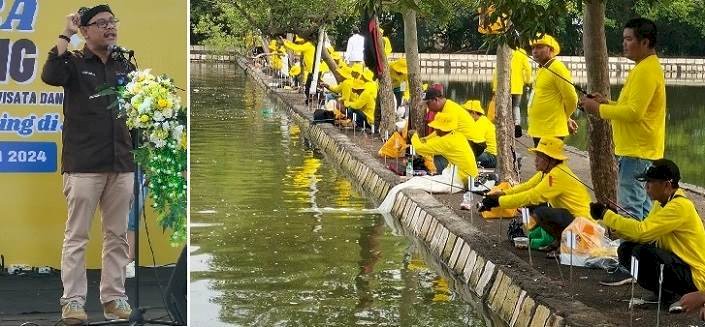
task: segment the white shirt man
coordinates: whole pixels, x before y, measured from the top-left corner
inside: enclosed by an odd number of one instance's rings
[[[347,47],[344,58],[347,63],[351,65],[357,62],[364,62],[364,42],[365,40],[363,36],[358,33],[354,33],[348,40]]]

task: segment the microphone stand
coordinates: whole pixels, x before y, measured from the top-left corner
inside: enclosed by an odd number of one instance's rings
[[[177,320],[164,320],[144,319],[144,314],[147,310],[147,308],[140,307],[140,276],[139,261],[140,253],[139,220],[141,212],[144,206],[139,203],[145,204],[142,198],[142,189],[141,180],[142,170],[139,164],[135,161],[135,167],[133,191],[133,218],[136,223],[135,234],[135,255],[134,259],[135,263],[135,304],[129,319],[121,319],[93,322],[86,324],[90,326],[123,325],[128,322],[131,325],[141,325],[148,324],[178,326],[182,326],[186,325],[185,316],[186,312],[172,312],[160,290],[160,295],[166,311],[171,319],[176,316]],[[134,57],[132,52],[128,53],[129,59],[125,57],[123,52],[119,51],[113,51],[110,55],[113,60],[116,64],[121,65],[121,72],[130,72],[132,69],[129,64]],[[139,149],[141,145],[142,129],[135,129],[133,136],[133,150]],[[174,284],[181,281],[178,277],[173,274],[182,270],[175,267],[169,282],[167,292],[171,288],[179,286]],[[127,82],[126,78],[122,80],[118,76],[118,82]],[[185,247],[183,252],[180,259],[184,259]],[[186,282],[185,275],[183,281]],[[181,317],[183,313],[184,318]]]

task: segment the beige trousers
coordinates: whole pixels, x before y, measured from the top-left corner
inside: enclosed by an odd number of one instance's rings
[[[99,204],[101,212],[103,241],[100,292],[101,303],[106,303],[119,298],[127,298],[125,291],[125,267],[129,261],[127,237],[127,217],[133,193],[134,173],[63,173],[63,192],[67,199],[68,213],[62,251],[61,274],[64,291],[60,301],[62,305],[70,301],[76,301],[85,305],[87,290],[87,283],[85,261],[85,252],[89,239],[89,233],[92,219]]]

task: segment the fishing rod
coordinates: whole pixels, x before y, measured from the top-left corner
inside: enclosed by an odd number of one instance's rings
[[[622,211],[632,218],[636,219],[637,220],[642,220],[637,217],[610,199],[606,198],[607,202],[612,205],[616,208]],[[569,173],[565,170],[558,166],[554,166],[565,173],[570,176],[584,186],[590,190],[594,193],[596,191],[581,180],[572,174]],[[530,149],[530,147],[525,144],[517,139],[515,139],[515,141],[523,146],[528,149]]]
[[[555,58],[555,57],[550,60],[544,64],[543,65],[534,58],[526,53],[521,51],[515,51],[521,53],[525,56],[530,59],[534,62],[539,65],[539,68],[543,68],[547,70],[564,81],[571,85],[579,92],[589,97],[590,98],[594,97],[586,91],[578,85],[577,85],[569,80],[558,73],[552,70],[548,67],[548,64],[552,62]]]

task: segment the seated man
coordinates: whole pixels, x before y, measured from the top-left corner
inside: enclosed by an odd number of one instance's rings
[[[484,116],[484,111],[479,100],[467,100],[463,106],[470,114],[476,125],[469,141],[480,165],[485,168],[495,168],[496,166],[497,145],[496,138],[496,130],[494,125],[488,118]]]
[[[465,109],[457,103],[449,99],[445,98],[442,85],[435,83],[429,87],[425,94],[423,99],[429,111],[435,113],[443,113],[453,115],[457,123],[457,127],[456,131],[465,137],[467,142],[471,138],[475,124],[470,115]],[[442,156],[434,156],[434,163],[438,171],[442,171],[447,164],[447,159]]]
[[[431,156],[440,155],[446,158],[449,162],[457,167],[457,174],[465,185],[469,176],[478,177],[478,171],[473,154],[469,146],[465,137],[457,131],[458,124],[455,116],[447,113],[438,113],[433,120],[428,126],[434,128],[434,132],[424,138],[420,138],[417,133],[413,133],[411,143],[417,153],[423,156]]]
[[[586,187],[571,170],[564,161],[568,159],[565,154],[563,141],[555,137],[543,137],[536,148],[528,149],[535,154],[535,163],[537,172],[531,179],[508,190],[488,193],[482,201],[483,209],[488,210],[495,207],[506,208],[528,207],[536,223],[552,236],[555,240],[553,244],[543,250],[555,250],[559,244],[563,230],[572,222],[575,217],[585,217],[589,219],[589,209],[590,197]],[[538,205],[549,203],[550,207]]]
[[[696,291],[705,291],[705,229],[692,201],[686,197],[684,191],[679,188],[680,172],[676,164],[669,159],[658,159],[645,172],[637,177],[641,181],[645,181],[647,194],[655,201],[647,217],[642,221],[619,215],[602,203],[590,203],[590,211],[593,218],[602,221],[605,226],[610,228],[624,240],[618,248],[618,255],[621,268],[600,284],[613,287],[635,281],[626,268],[630,266],[632,256],[639,260],[639,272],[636,280],[642,287],[658,294],[659,285],[659,264],[664,264],[663,277],[663,294],[662,301],[666,302],[672,300],[677,296]]]
[[[376,106],[377,92],[378,86],[371,76],[367,75],[364,79],[357,79],[353,82],[351,98],[354,100],[344,100],[344,106],[348,109],[347,114],[349,119],[353,119],[357,127],[362,128],[370,127],[375,124],[374,115]]]

